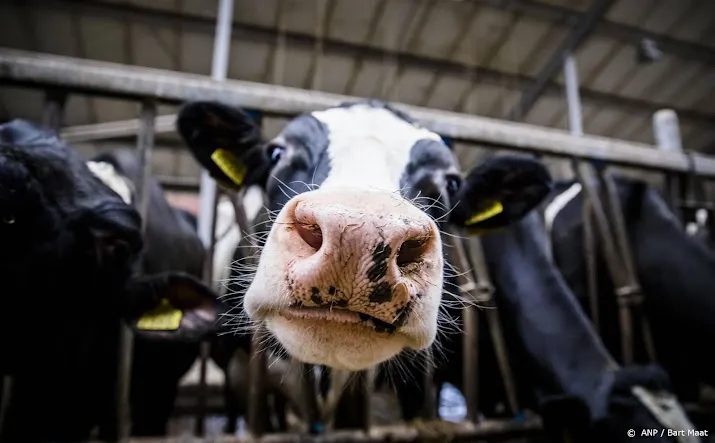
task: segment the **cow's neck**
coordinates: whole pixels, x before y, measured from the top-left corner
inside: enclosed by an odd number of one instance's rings
[[[539,380],[557,390],[546,394],[564,394],[581,398],[589,407],[593,419],[606,415],[608,393],[613,381],[613,371],[616,366],[603,344],[589,324],[577,301],[560,274],[548,259],[546,235],[537,213],[533,212],[520,223],[507,230],[483,238],[489,269],[499,290],[499,308],[506,311],[505,315],[518,335],[529,361],[542,370]]]

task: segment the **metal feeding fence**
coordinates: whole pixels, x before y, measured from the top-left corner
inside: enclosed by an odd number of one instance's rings
[[[658,149],[648,145],[580,134],[578,99],[574,78],[567,75],[568,96],[575,134],[523,124],[404,105],[394,105],[410,114],[426,127],[450,139],[494,148],[524,151],[540,156],[570,158],[588,196],[589,220],[593,216],[594,232],[602,241],[620,301],[623,344],[632,342],[630,309],[638,303],[640,292],[625,239],[623,221],[615,204],[612,183],[606,165],[616,165],[663,172],[670,178],[685,214],[694,208],[711,209],[707,203],[694,201],[697,180],[715,180],[715,158],[684,152],[680,149]],[[260,114],[289,116],[327,108],[356,98],[279,86],[223,79],[218,74],[211,78],[197,75],[5,49],[0,49],[0,83],[45,90],[46,100],[43,120],[47,126],[59,130],[63,105],[67,95],[72,93],[111,97],[142,102],[139,122],[110,130],[137,134],[137,148],[144,173],[139,188],[138,208],[143,217],[147,212],[146,184],[150,173],[150,162],[156,129],[171,131],[172,117],[155,118],[158,103],[176,104],[191,100],[214,100],[245,108]],[[477,337],[479,313],[475,307],[466,307],[464,317],[464,394],[467,406],[467,422],[444,429],[421,430],[413,427],[370,427],[368,401],[360,403],[361,429],[314,436],[300,435],[263,435],[265,356],[258,352],[251,357],[248,425],[252,441],[281,442],[308,441],[356,442],[445,440],[514,438],[538,431],[541,425],[539,419],[520,421],[478,421]],[[460,288],[470,296],[488,299],[493,291],[480,243],[476,241],[468,245],[456,236],[450,240],[455,248],[458,268],[474,270],[460,276]],[[120,341],[121,356],[116,408],[117,440],[128,440],[128,398],[133,338],[127,327]],[[507,396],[507,406],[515,415],[519,410],[515,385],[500,324],[495,310],[484,311]],[[214,183],[204,175],[202,179],[202,200],[199,230],[209,250],[205,274],[207,280],[211,274],[217,195]],[[658,144],[678,147],[677,120],[656,117]],[[207,344],[202,349],[197,435],[204,435]],[[367,372],[357,376],[359,390],[365,395],[369,389]],[[239,205],[237,216],[245,233],[250,231]],[[623,362],[632,362],[632,345],[624,347]],[[225,437],[221,441],[249,441],[238,437]],[[67,139],[74,140],[83,135],[66,133]],[[303,380],[310,385],[315,380]],[[428,400],[434,404],[434,394]],[[168,441],[162,439],[142,441]]]

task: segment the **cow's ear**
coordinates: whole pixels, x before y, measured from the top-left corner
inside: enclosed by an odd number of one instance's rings
[[[537,160],[518,156],[495,156],[475,167],[466,177],[454,200],[455,206],[451,213],[450,222],[465,229],[469,234],[478,234],[505,227],[520,220],[539,204],[552,189],[552,179],[546,167]]]
[[[168,272],[152,276],[136,278],[130,283],[128,296],[131,304],[126,320],[136,334],[150,339],[189,342],[194,342],[216,333],[221,328],[220,319],[226,309],[215,292],[193,276],[178,272]]]
[[[228,188],[237,189],[258,182],[268,163],[262,145],[261,131],[257,122],[246,112],[240,108],[232,107],[217,102],[203,101],[193,101],[183,105],[177,116],[177,130],[195,158],[217,182]]]

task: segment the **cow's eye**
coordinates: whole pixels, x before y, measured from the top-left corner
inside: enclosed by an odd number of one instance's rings
[[[271,165],[276,165],[282,157],[285,151],[285,147],[278,145],[270,145],[268,148],[268,155],[270,159]]]
[[[461,185],[461,180],[459,177],[455,176],[448,176],[446,182],[446,188],[448,193],[452,196],[456,194],[459,190]]]
[[[2,216],[2,221],[4,224],[11,225],[15,223],[15,217],[11,214],[6,214]]]

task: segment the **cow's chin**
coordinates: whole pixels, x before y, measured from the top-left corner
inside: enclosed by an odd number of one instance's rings
[[[370,368],[395,356],[414,341],[399,331],[391,334],[376,331],[364,325],[339,322],[317,318],[302,318],[277,314],[266,319],[267,328],[284,347],[291,356],[302,362],[325,365],[340,370],[356,371]]]

